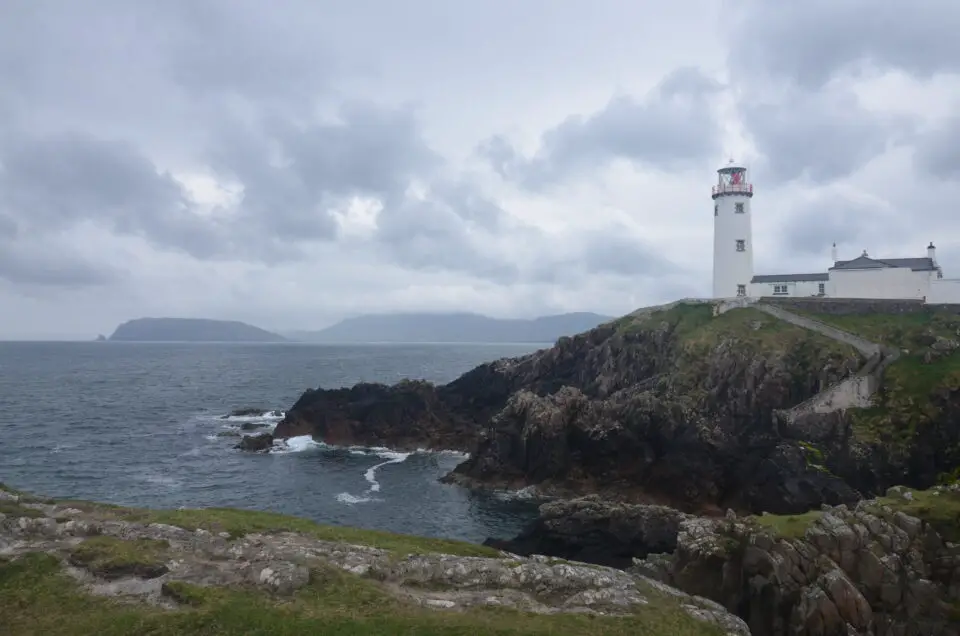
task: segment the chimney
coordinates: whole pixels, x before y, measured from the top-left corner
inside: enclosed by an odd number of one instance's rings
[[[834,264],[838,263],[838,252],[837,247],[835,241],[832,246],[831,257]]]
[[[927,248],[927,257],[932,261],[935,266],[937,265],[936,260],[936,249],[933,243],[931,241]]]

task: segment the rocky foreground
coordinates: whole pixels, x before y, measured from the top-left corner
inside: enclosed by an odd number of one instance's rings
[[[0,626],[4,635],[34,634],[153,633],[264,634],[286,633],[553,634],[748,635],[745,624],[714,602],[687,595],[649,578],[614,569],[541,557],[522,557],[475,545],[322,526],[278,515],[228,510],[172,511],[131,510],[81,502],[43,500],[0,489]]]
[[[509,541],[488,541],[490,545],[524,554],[545,552],[598,561],[604,561],[717,602],[744,619],[754,636],[818,635],[858,636],[954,636],[960,633],[960,495],[960,483],[922,491],[893,487],[886,498],[863,500],[853,507],[829,507],[795,516],[738,517],[732,511],[722,518],[706,518],[685,514],[666,507],[609,503],[595,497],[543,505],[540,518],[518,537]]]

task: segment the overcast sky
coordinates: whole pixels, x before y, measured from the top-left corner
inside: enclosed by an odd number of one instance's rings
[[[732,156],[751,167],[757,273],[825,271],[835,240],[844,259],[861,253],[892,257],[922,256],[933,239],[947,277],[960,277],[960,7],[956,0],[811,0],[787,3],[770,0],[350,0],[4,0],[0,5],[0,338],[92,337],[136,316],[235,318],[273,329],[319,328],[347,315],[366,312],[470,310],[497,316],[528,316],[582,310],[616,314],[686,296],[709,295],[714,171]]]

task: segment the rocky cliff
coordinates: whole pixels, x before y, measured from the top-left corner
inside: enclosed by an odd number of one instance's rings
[[[960,634],[960,546],[952,542],[960,538],[960,486],[955,485],[922,492],[895,487],[884,500],[864,500],[854,507],[830,507],[798,517],[777,517],[708,519],[691,518],[681,522],[673,555],[658,555],[639,561],[634,569],[694,594],[702,593],[743,617],[754,636],[806,635],[949,636]]]
[[[554,494],[597,492],[688,509],[723,508],[795,512],[825,503],[854,502],[859,496],[847,484],[811,461],[804,444],[780,436],[773,412],[794,405],[856,371],[864,362],[854,348],[747,308],[715,316],[709,304],[681,304],[669,309],[628,316],[574,337],[561,338],[555,346],[523,357],[484,364],[443,387],[408,381],[394,386],[362,385],[347,389],[307,391],[274,431],[277,438],[309,434],[330,443],[461,449],[473,454],[448,479],[468,486],[520,488],[532,485]]]

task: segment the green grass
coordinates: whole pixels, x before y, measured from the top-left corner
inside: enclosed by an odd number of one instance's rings
[[[957,340],[960,327],[960,316],[941,311],[925,310],[917,313],[893,314],[836,315],[801,312],[816,319],[875,342],[900,349],[902,356],[885,370],[882,388],[872,408],[848,410],[856,438],[864,442],[890,444],[899,447],[910,443],[919,428],[939,419],[940,413],[931,396],[940,389],[960,390],[960,353],[954,352],[924,363],[923,355],[939,337]]]
[[[810,511],[805,513],[796,515],[777,515],[767,514],[751,517],[753,521],[762,528],[777,537],[789,540],[794,540],[803,538],[806,531],[812,524],[822,516],[822,511]]]
[[[960,493],[942,492],[937,494],[932,490],[909,490],[912,494],[913,500],[907,500],[899,496],[879,499],[881,503],[927,522],[939,533],[944,540],[960,544]]]
[[[441,611],[418,608],[394,599],[372,581],[330,568],[314,570],[311,582],[290,601],[280,602],[253,590],[196,587],[182,582],[165,585],[165,594],[183,604],[179,610],[167,610],[88,595],[62,573],[55,558],[44,554],[33,554],[13,562],[0,563],[0,622],[5,636],[23,636],[39,634],[46,636],[178,636],[185,634],[202,636],[323,634],[327,636],[379,635],[383,636],[530,635],[573,636],[624,636],[643,633],[648,636],[720,636],[721,630],[685,615],[673,599],[658,596],[631,617],[600,617],[581,615],[540,615],[490,608],[461,611]]]
[[[25,517],[36,518],[44,516],[42,512],[22,505],[20,503],[9,501],[0,501],[0,513],[13,517]]]
[[[66,500],[61,503],[87,511],[97,511],[109,516],[132,522],[169,524],[190,530],[203,529],[213,532],[227,532],[233,539],[252,533],[296,532],[322,540],[370,546],[386,550],[400,558],[409,554],[440,553],[462,556],[499,556],[499,551],[490,547],[459,541],[390,533],[382,531],[321,524],[305,519],[276,513],[236,509],[220,508],[165,510],[123,508],[96,503],[73,501]]]
[[[106,579],[111,579],[132,576],[144,578],[154,578],[167,572],[166,564],[169,546],[167,541],[146,539],[125,540],[109,536],[98,536],[88,538],[71,550],[69,557],[70,562]]]

